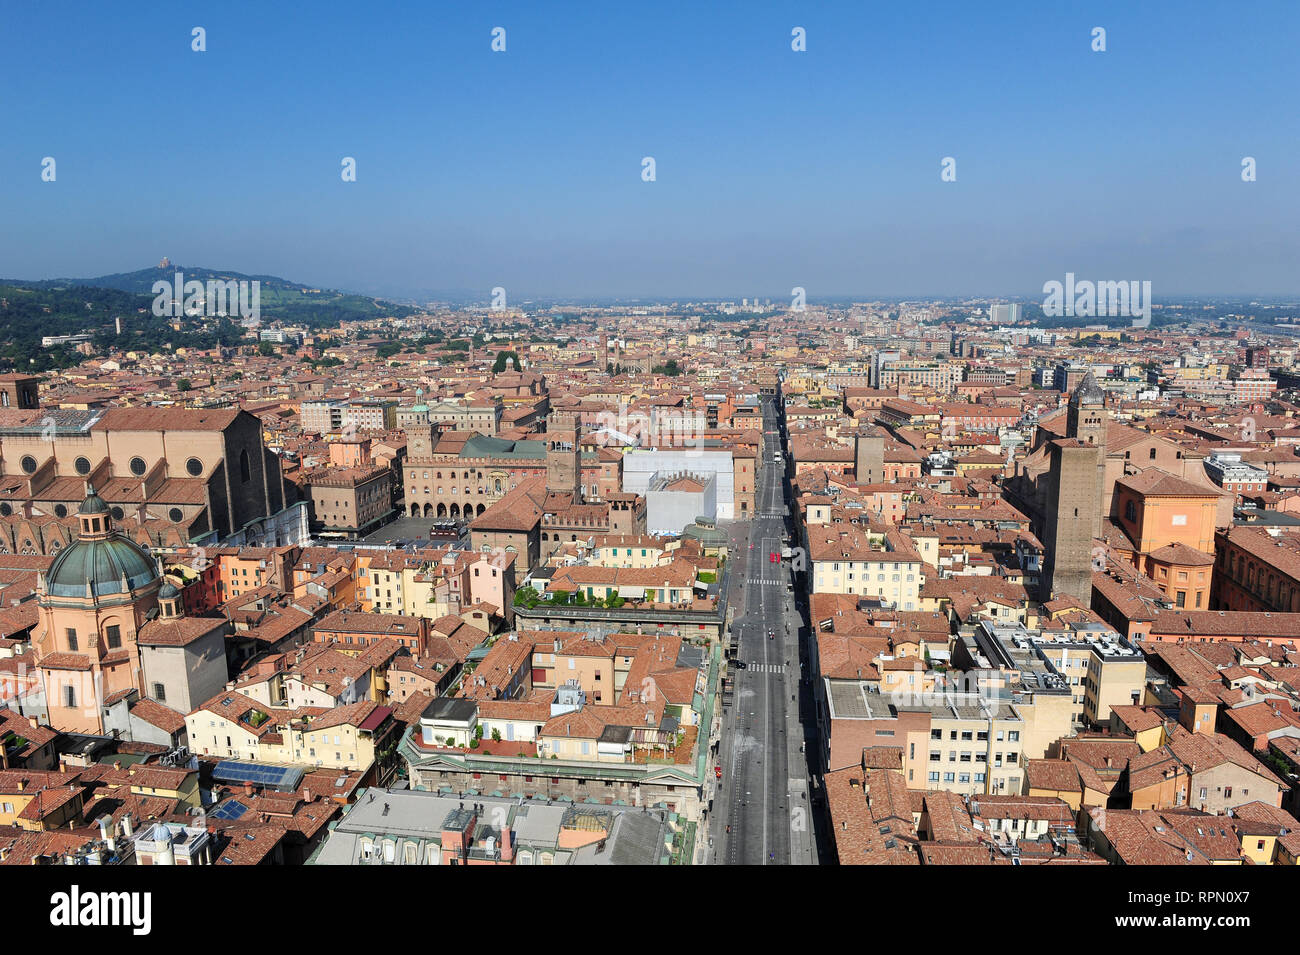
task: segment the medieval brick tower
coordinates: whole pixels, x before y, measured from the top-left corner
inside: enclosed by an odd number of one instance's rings
[[[1090,371],[1081,382],[1069,401],[1067,415],[1067,435],[1083,444],[1099,448],[1100,452],[1097,456],[1097,480],[1098,496],[1092,533],[1094,537],[1100,537],[1103,517],[1109,516],[1103,513],[1105,497],[1105,468],[1109,419],[1105,407],[1105,393]]]
[[[1108,419],[1104,406],[1105,394],[1090,372],[1070,397],[1067,421],[1067,437],[1050,443],[1050,466],[1045,478],[1047,482],[1042,537],[1045,551],[1042,585],[1043,597],[1072,596],[1087,608],[1091,605],[1094,540],[1101,531],[1101,503],[1104,498],[1104,475]]]
[[[574,415],[556,412],[551,416],[545,436],[546,444],[546,492],[572,495],[574,503],[581,503],[581,480],[580,449],[578,439],[578,424]]]
[[[855,480],[860,485],[880,484],[884,482],[884,431],[876,426],[864,426],[854,437]]]

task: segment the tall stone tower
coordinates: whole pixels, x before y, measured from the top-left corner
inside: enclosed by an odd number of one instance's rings
[[[1088,608],[1091,601],[1094,539],[1100,534],[1104,488],[1107,418],[1104,403],[1104,392],[1089,372],[1069,401],[1066,437],[1049,443],[1050,465],[1043,479],[1047,481],[1041,540],[1045,549],[1042,583],[1043,598],[1070,595]]]
[[[433,425],[427,422],[409,424],[405,431],[407,442],[407,457],[411,460],[428,460],[432,455],[434,444]]]
[[[1105,446],[1108,418],[1104,407],[1105,399],[1105,391],[1100,387],[1091,371],[1089,371],[1071,396],[1068,404],[1067,425],[1067,435],[1084,443]]]
[[[557,413],[551,415],[545,436],[546,444],[546,484],[548,493],[558,493],[571,494],[575,503],[581,502],[581,478],[580,449],[578,439],[578,424],[573,414]]]
[[[1098,496],[1094,516],[1093,536],[1101,536],[1102,518],[1110,516],[1103,513],[1105,497],[1105,474],[1109,417],[1105,407],[1105,391],[1100,387],[1090,370],[1070,397],[1067,413],[1067,435],[1082,444],[1099,448],[1101,453],[1097,456],[1098,479]]]
[[[864,426],[854,437],[855,479],[859,485],[878,484],[884,481],[883,457],[884,445],[884,435],[881,429],[875,426]]]

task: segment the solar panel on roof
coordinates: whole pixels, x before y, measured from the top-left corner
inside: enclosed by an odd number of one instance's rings
[[[257,763],[234,761],[221,761],[214,768],[212,774],[214,780],[255,784],[265,787],[284,789],[296,789],[304,774],[302,769],[294,767],[284,767]]]
[[[237,819],[243,816],[249,810],[243,804],[233,800],[229,800],[219,806],[214,810],[208,814],[209,818],[233,820]]]

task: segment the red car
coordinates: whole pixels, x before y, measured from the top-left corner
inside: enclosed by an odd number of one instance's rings
[[[715,767],[715,778],[721,779],[722,775],[722,770],[720,765]]]

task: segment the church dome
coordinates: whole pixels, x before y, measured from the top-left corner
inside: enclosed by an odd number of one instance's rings
[[[95,492],[92,485],[79,511],[82,530],[81,536],[56,557],[46,575],[47,593],[57,597],[85,597],[89,594],[95,597],[129,593],[152,584],[159,576],[154,562],[145,550],[113,530],[108,506]]]
[[[77,541],[66,548],[56,557],[47,574],[47,590],[52,596],[83,597],[87,596],[87,584],[91,584],[91,593],[96,596],[122,594],[145,587],[158,577],[154,563],[139,546],[119,536],[112,536],[101,540]]]

